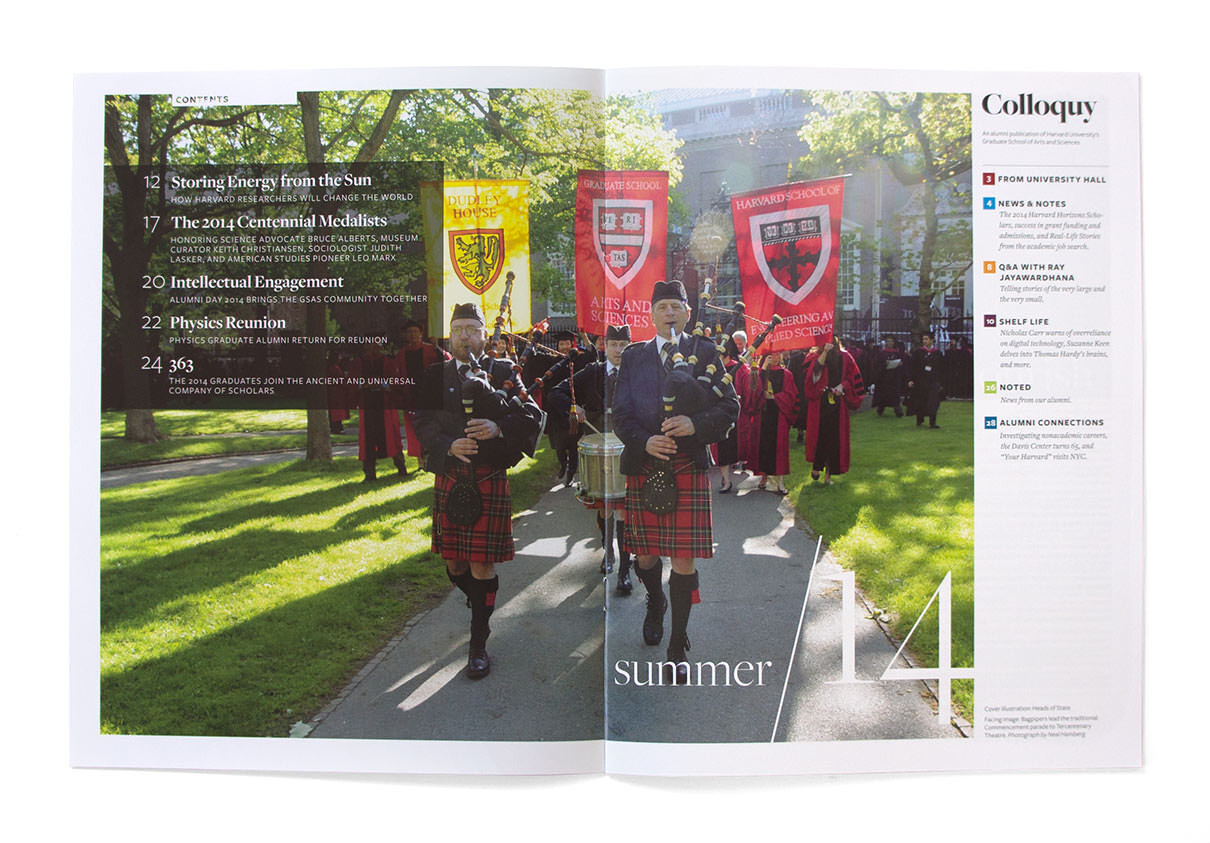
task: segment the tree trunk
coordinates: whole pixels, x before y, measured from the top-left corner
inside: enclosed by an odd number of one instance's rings
[[[315,340],[326,336],[327,307],[324,302],[312,302],[305,305],[306,336],[312,339],[304,351],[304,373],[312,382],[306,389],[307,411],[307,437],[306,462],[330,462],[332,458],[331,439],[327,408],[327,389],[321,382],[327,371],[327,354],[325,345]],[[320,136],[318,92],[300,92],[298,96],[306,155],[312,175],[318,176],[324,172],[324,151]],[[315,278],[327,274],[327,260],[323,254],[315,252],[308,262],[308,273]],[[323,205],[314,209],[329,214],[333,209]],[[319,236],[328,232],[317,227],[314,233]]]
[[[327,390],[322,381],[327,371],[327,350],[323,342],[308,343],[304,358],[304,372],[316,381],[307,388],[308,425],[306,461],[330,461],[332,457]],[[325,152],[320,132],[318,92],[300,92],[298,96],[307,162],[312,174],[317,176],[325,172]],[[404,91],[393,91],[390,98],[371,135],[363,144],[354,161],[353,170],[373,159],[384,140],[406,95]],[[326,337],[327,307],[323,302],[306,304],[306,335],[311,338]],[[315,277],[325,276],[329,270],[326,254],[317,253],[309,260],[308,273]],[[338,208],[339,202],[325,202],[313,206],[318,213],[334,214]],[[314,234],[327,234],[329,229],[317,227]]]
[[[142,357],[150,352],[141,317],[146,313],[147,296],[142,287],[142,275],[146,270],[152,253],[144,220],[147,209],[147,189],[144,177],[151,173],[150,158],[151,97],[143,94],[138,101],[138,115],[136,128],[139,159],[137,167],[131,166],[124,146],[116,104],[109,102],[106,107],[105,142],[121,197],[122,227],[120,240],[107,242],[119,312],[118,334],[122,360],[123,406],[127,408],[124,438],[139,442],[154,442],[164,437],[155,424],[151,400],[149,375],[142,365]]]
[[[125,415],[125,429],[124,438],[130,441],[145,443],[152,443],[167,438],[157,427],[152,410],[148,409],[127,409]]]
[[[920,122],[920,113],[924,100],[923,94],[917,94],[911,105],[904,110],[905,117],[916,138],[921,150],[923,179],[922,200],[925,229],[921,244],[919,274],[918,296],[915,322],[917,335],[931,328],[932,304],[936,292],[933,277],[933,259],[938,234],[937,199],[938,180],[931,139]]]

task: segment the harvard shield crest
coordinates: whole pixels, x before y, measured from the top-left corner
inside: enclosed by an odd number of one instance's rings
[[[752,216],[749,221],[754,258],[762,276],[772,291],[780,298],[791,304],[797,304],[809,295],[823,277],[830,256],[831,244],[830,216],[826,205],[807,208],[795,208]]]
[[[500,275],[504,262],[504,229],[472,229],[449,232],[449,255],[453,269],[465,287],[476,295],[482,295],[491,287]]]
[[[606,277],[612,285],[621,290],[636,276],[646,260],[652,246],[653,234],[653,201],[628,199],[593,199],[592,212],[593,242]]]

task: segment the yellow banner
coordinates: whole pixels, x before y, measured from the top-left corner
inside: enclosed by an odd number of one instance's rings
[[[510,297],[510,309],[515,321],[505,312],[505,330],[521,331],[528,328],[531,313],[528,211],[528,182],[519,180],[499,181],[445,181],[442,193],[437,194],[437,185],[422,185],[422,202],[426,218],[426,244],[439,246],[429,250],[428,260],[430,331],[440,330],[440,336],[448,338],[450,313],[454,305],[472,301],[480,303],[486,316],[488,329],[493,330],[510,272],[514,276]],[[442,215],[437,217],[435,203],[439,197],[442,204]],[[438,217],[442,221],[439,237],[436,227]]]

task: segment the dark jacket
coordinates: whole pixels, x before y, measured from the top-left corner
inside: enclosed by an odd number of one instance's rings
[[[613,411],[613,429],[625,445],[620,466],[623,474],[634,475],[641,473],[648,438],[659,433],[664,417],[662,398],[664,382],[667,376],[657,350],[657,343],[654,339],[629,346],[623,353]],[[724,384],[721,398],[711,395],[709,406],[689,414],[696,432],[691,436],[678,438],[678,453],[690,455],[698,469],[706,469],[712,463],[707,445],[724,439],[738,417],[739,405],[732,385]],[[679,351],[687,358],[696,353],[698,360],[693,373],[700,376],[711,362],[722,371],[722,363],[712,343],[708,340],[693,337],[682,333],[678,342]]]
[[[461,377],[458,372],[458,361],[452,360],[425,368],[419,390],[419,405],[414,424],[427,456],[426,467],[435,474],[444,473],[448,461],[455,460],[446,453],[453,441],[463,437],[467,419],[462,404]],[[543,413],[532,399],[520,400],[520,379],[513,376],[513,361],[502,358],[485,363],[493,385],[499,385],[510,379],[514,381],[509,397],[517,396],[519,403],[498,414],[488,413],[475,417],[489,417],[500,426],[502,437],[480,441],[478,453],[471,457],[472,465],[486,465],[498,468],[508,468],[518,463],[524,454],[533,454],[541,431]]]
[[[572,385],[574,381],[575,403],[584,409],[588,422],[600,432],[605,432],[605,385],[607,364],[603,360],[589,364],[584,369],[577,368],[574,379],[565,379],[559,383],[550,397],[546,408],[552,415],[557,414],[565,421],[569,415],[572,402]]]

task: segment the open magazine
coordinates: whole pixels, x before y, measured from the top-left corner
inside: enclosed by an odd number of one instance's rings
[[[1141,304],[1138,85],[1134,75],[965,74],[747,69],[449,69],[78,77],[73,234],[73,368],[72,761],[78,766],[468,773],[740,774],[1138,766],[1142,754]]]

